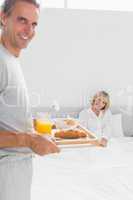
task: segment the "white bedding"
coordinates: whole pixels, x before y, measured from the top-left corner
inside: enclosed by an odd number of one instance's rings
[[[32,190],[32,200],[133,200],[133,138],[124,137],[118,138],[111,139],[107,148],[102,148],[89,146],[76,148],[63,148],[60,154],[55,154],[42,157],[36,157],[33,162],[34,166],[34,172]]]

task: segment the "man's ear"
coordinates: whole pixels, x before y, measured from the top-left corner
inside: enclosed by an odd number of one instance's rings
[[[1,18],[1,10],[0,13],[0,27],[2,25]]]
[[[1,11],[0,14],[0,22],[1,26],[4,26],[6,23],[7,16],[5,15],[6,14]]]

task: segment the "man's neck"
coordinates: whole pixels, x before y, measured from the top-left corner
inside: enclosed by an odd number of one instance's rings
[[[20,53],[20,51],[16,51],[10,44],[8,41],[8,39],[7,41],[3,35],[1,35],[0,42],[13,56],[18,57],[19,57]]]

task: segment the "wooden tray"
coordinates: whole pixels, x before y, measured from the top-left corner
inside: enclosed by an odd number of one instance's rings
[[[84,144],[93,145],[97,145],[97,139],[83,138],[79,138],[81,139],[56,139],[56,144],[59,145],[86,145]]]
[[[77,128],[79,128],[81,130],[85,131],[87,135],[88,136],[84,138],[72,139],[68,139],[56,138],[56,144],[59,145],[68,146],[72,145],[74,146],[81,145],[79,146],[86,145],[93,145],[98,146],[97,138],[95,134],[91,132],[87,129],[80,125],[79,124]],[[55,132],[58,130],[54,130]]]

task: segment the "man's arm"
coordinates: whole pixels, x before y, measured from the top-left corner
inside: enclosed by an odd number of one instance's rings
[[[43,137],[41,136],[36,134],[18,133],[2,131],[0,131],[0,148],[4,148],[23,147],[27,147],[31,148],[34,152],[40,155],[43,155],[51,153],[55,153],[60,151],[58,147],[57,146],[54,141],[47,139],[49,138]]]

